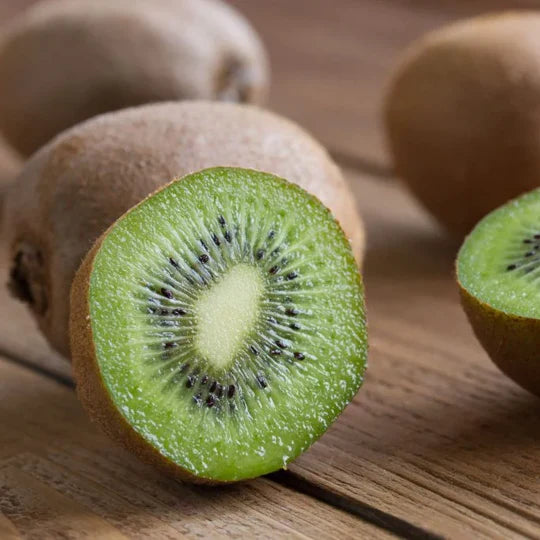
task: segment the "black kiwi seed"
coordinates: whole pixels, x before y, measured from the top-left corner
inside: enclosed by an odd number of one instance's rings
[[[270,355],[275,356],[281,355],[282,353],[283,352],[279,349],[272,349],[268,352],[270,352]]]
[[[305,356],[303,353],[296,351],[298,352],[294,352],[294,358],[298,360],[302,360],[306,357]]]
[[[177,308],[171,311],[172,315],[179,316],[187,315],[186,314],[187,312],[183,309],[181,308]]]
[[[259,354],[258,350],[252,345],[250,345],[250,347],[249,347],[251,352],[253,353],[251,354],[257,355]]]
[[[267,319],[267,323],[268,322],[272,324],[277,324],[277,320],[276,319],[272,317],[268,317]]]
[[[160,315],[164,316],[169,315],[169,311],[165,309],[161,309],[159,312]]]
[[[516,269],[517,267],[517,265],[516,264],[512,264],[508,266],[507,267],[507,271],[511,271]]]
[[[268,239],[270,239],[274,238],[275,234],[275,232],[276,231],[272,230],[270,231],[269,231],[268,235]]]
[[[215,396],[211,394],[207,397],[206,401],[206,405],[209,407],[213,407],[215,404]]]
[[[200,239],[200,243],[203,248],[207,251],[208,251],[208,247],[206,243],[205,243],[203,239]]]
[[[188,375],[186,382],[186,386],[187,388],[191,388],[193,387],[195,383],[196,377],[192,375],[190,375],[189,377]]]
[[[265,255],[265,251],[263,249],[259,249],[256,254],[256,258],[257,260],[261,260],[264,256]]]
[[[226,222],[223,216],[221,214],[218,218],[218,221],[221,226],[225,226],[226,224]]]
[[[209,262],[209,256],[206,254],[200,254],[198,258],[199,261],[204,264]]]
[[[221,398],[223,393],[223,386],[219,384],[218,383],[215,392],[216,396],[219,398]]]
[[[525,257],[530,257],[534,255],[534,252],[527,252],[526,254],[525,252]]]
[[[202,384],[200,385],[205,385],[208,381],[209,379],[208,375],[203,375],[200,382]]]
[[[259,384],[261,388],[265,388],[269,385],[268,384],[264,376],[260,375],[259,374],[256,378],[258,383]]]
[[[210,392],[214,392],[216,389],[218,384],[217,381],[214,380],[211,385],[209,389]]]
[[[293,316],[293,317],[298,315],[298,310],[294,308],[287,308],[287,311],[286,309],[285,314],[289,316]]]
[[[540,234],[535,234],[534,237],[536,239],[540,239]]]
[[[164,348],[166,349],[170,349],[175,347],[178,345],[174,342],[168,342],[164,343]]]
[[[224,236],[225,240],[229,243],[231,242],[232,238],[229,231],[226,231],[224,234]]]
[[[523,240],[524,245],[525,244],[528,244],[532,243],[532,240],[530,239],[527,239]]]
[[[294,271],[287,274],[286,279],[288,280],[292,280],[298,277],[298,276],[297,272],[294,272]]]
[[[171,265],[177,269],[179,269],[179,265],[172,257],[168,259],[170,260],[169,261]]]
[[[169,289],[163,288],[161,288],[161,294],[168,299],[173,299],[174,297],[173,293]]]
[[[215,233],[212,233],[212,239],[214,243],[216,246],[220,246],[221,244],[220,240],[219,239]]]
[[[276,265],[275,265],[271,267],[269,271],[270,274],[274,275],[279,271],[279,267]]]
[[[276,340],[275,342],[278,347],[282,349],[285,349],[289,346],[281,340]]]
[[[296,330],[300,330],[300,325],[294,322],[289,325],[291,329]]]
[[[234,394],[235,396],[236,388],[234,384],[231,385],[229,385],[227,393],[227,397],[229,398],[233,398]]]

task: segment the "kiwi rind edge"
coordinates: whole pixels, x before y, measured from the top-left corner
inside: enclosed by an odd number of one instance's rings
[[[476,336],[492,360],[500,370],[522,387],[540,397],[540,319],[529,318],[501,311],[483,302],[469,293],[458,279],[462,305]]]
[[[93,422],[97,423],[104,432],[113,440],[119,443],[142,460],[154,466],[175,479],[197,483],[217,484],[227,482],[198,477],[177,465],[154,449],[120,414],[106,389],[97,361],[92,328],[90,320],[89,287],[95,258],[107,234],[107,231],[96,242],[84,260],[75,277],[71,292],[71,306],[70,329],[73,373],[75,378],[78,397]]]

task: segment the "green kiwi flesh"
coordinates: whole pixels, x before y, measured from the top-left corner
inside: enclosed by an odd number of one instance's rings
[[[524,317],[540,318],[540,190],[535,190],[493,212],[481,221],[464,243],[458,257],[458,277],[462,286],[478,299],[503,312]]]
[[[457,276],[461,291],[462,303],[477,336],[495,363],[509,376],[525,388],[540,396],[540,188],[521,196],[489,214],[481,221],[466,239],[459,253],[457,261]]]
[[[362,281],[348,241],[328,209],[301,188],[269,174],[237,168],[214,168],[195,173],[172,183],[128,212],[110,228],[95,251],[87,287],[88,315],[97,369],[111,405],[152,451],[190,476],[217,482],[237,481],[261,475],[284,467],[322,435],[356,393],[363,380],[367,350],[366,324]],[[79,335],[72,335],[76,373]],[[97,414],[98,421],[107,423],[107,415]],[[79,301],[72,292],[72,306]],[[77,384],[86,384],[83,376]],[[86,407],[92,415],[92,403]]]

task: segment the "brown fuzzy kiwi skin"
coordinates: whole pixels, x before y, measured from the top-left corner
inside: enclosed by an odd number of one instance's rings
[[[105,233],[95,244],[86,257],[76,275],[72,285],[70,326],[73,373],[76,381],[77,395],[92,421],[100,427],[106,435],[143,461],[153,466],[170,477],[185,482],[211,485],[228,483],[193,475],[162,455],[128,424],[114,404],[106,388],[98,367],[90,319],[89,296],[90,279],[95,258],[107,233]]]
[[[248,22],[231,5],[219,0],[44,0],[24,11],[5,26],[0,35],[0,78],[2,85],[0,96],[0,129],[10,144],[26,157],[62,131],[87,119],[106,112],[153,102],[187,99],[198,99],[261,103],[265,101],[269,76],[268,64],[265,51],[257,35]]]
[[[494,308],[474,297],[458,281],[462,305],[476,336],[494,363],[498,366],[500,370],[522,387],[540,397],[540,320],[523,317],[505,313]]]
[[[363,225],[356,209],[355,201],[339,169],[323,148],[304,131],[292,122],[252,106],[220,103],[187,102],[155,104],[107,114],[88,121],[58,136],[29,160],[18,178],[6,192],[3,213],[3,230],[13,267],[22,246],[32,248],[37,255],[32,260],[41,261],[39,269],[29,268],[28,275],[39,276],[42,283],[35,283],[31,290],[45,290],[47,310],[43,313],[30,306],[41,330],[53,347],[65,356],[69,357],[69,292],[74,275],[86,254],[98,237],[126,211],[172,179],[209,167],[224,166],[250,168],[275,174],[301,186],[328,207],[339,221],[351,243],[357,262],[362,263],[365,242]]]
[[[487,213],[516,196],[540,185],[540,12],[517,11],[479,17],[456,23],[430,33],[413,44],[399,62],[389,86],[384,109],[386,133],[396,172],[428,210],[448,231],[461,239]]]

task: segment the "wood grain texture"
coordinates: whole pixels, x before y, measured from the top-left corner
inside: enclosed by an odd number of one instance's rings
[[[15,527],[11,522],[4,514],[0,512],[0,538],[7,540],[18,540],[21,538]]]
[[[9,534],[26,538],[154,538],[159,539],[209,537],[306,538],[389,538],[388,534],[346,513],[266,479],[260,479],[249,483],[220,488],[208,488],[183,485],[165,478],[110,443],[86,419],[71,389],[0,358],[0,537]]]
[[[400,52],[415,39],[430,30],[461,18],[504,9],[540,7],[536,0],[445,0],[435,2],[428,0],[297,0],[229,0],[246,15],[260,33],[269,51],[272,69],[271,107],[297,121],[310,130],[338,156],[345,154],[349,161],[355,158],[382,167],[389,167],[380,120],[381,107],[390,71]]]

